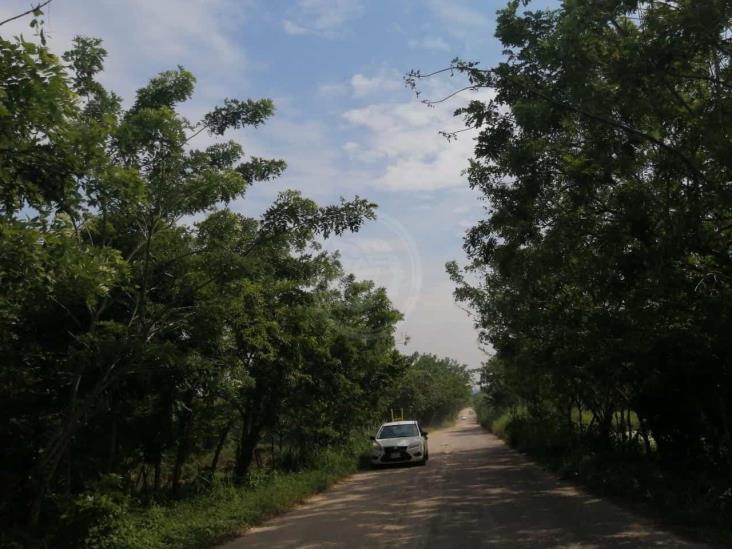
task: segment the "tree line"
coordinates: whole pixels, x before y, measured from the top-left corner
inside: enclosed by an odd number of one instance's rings
[[[336,255],[321,250],[321,240],[357,230],[375,216],[375,204],[359,197],[323,207],[293,191],[282,192],[260,217],[248,217],[227,206],[243,197],[250,186],[277,178],[286,168],[285,161],[247,156],[240,142],[222,139],[228,131],[257,128],[275,113],[271,100],[227,99],[195,122],[185,119],[179,108],[194,93],[195,77],[182,67],[159,74],[138,90],[129,107],[98,81],[106,55],[100,39],[77,36],[70,51],[56,57],[44,42],[0,38],[0,463],[3,489],[0,495],[0,524],[40,528],[63,515],[64,503],[112,476],[126,493],[181,495],[193,476],[212,480],[223,467],[234,482],[245,482],[264,440],[281,449],[270,456],[271,466],[301,467],[320,450],[385,417],[388,405],[413,409],[411,401],[450,385],[453,397],[466,400],[467,382],[462,365],[399,352],[394,329],[401,317],[383,289],[345,273]],[[420,419],[440,421],[457,409],[455,404],[424,412]],[[208,134],[216,143],[197,149],[200,134]],[[425,360],[433,366],[429,383],[420,376]]]
[[[732,142],[728,133],[732,119],[732,3],[725,0],[614,0],[599,2],[579,0],[551,9],[530,9],[529,2],[512,1],[498,14],[496,35],[504,47],[503,59],[491,69],[457,58],[446,70],[464,80],[466,93],[483,88],[491,90],[490,100],[473,100],[455,112],[479,132],[467,174],[471,187],[481,193],[487,214],[464,237],[467,265],[448,264],[458,300],[471,306],[483,341],[496,351],[483,370],[483,386],[489,405],[500,411],[513,408],[520,416],[572,435],[561,439],[563,449],[575,445],[581,432],[598,452],[631,451],[683,474],[707,475],[699,492],[707,489],[716,506],[723,506],[732,478],[732,191]],[[413,70],[407,80],[416,87],[428,74]]]
[[[430,354],[415,353],[410,358],[411,365],[394,385],[390,391],[388,408],[409,418],[418,420],[421,424],[438,426],[443,422],[452,420],[470,402],[472,381],[471,372],[463,365],[451,358],[443,358]]]

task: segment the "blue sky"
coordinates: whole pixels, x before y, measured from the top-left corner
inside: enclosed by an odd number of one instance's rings
[[[195,97],[182,110],[192,121],[225,98],[271,97],[277,105],[276,117],[264,127],[234,135],[251,154],[286,159],[290,168],[281,180],[252,188],[246,198],[231,205],[234,209],[254,215],[262,211],[280,190],[292,187],[323,203],[358,194],[379,204],[379,219],[356,235],[327,242],[328,249],[341,249],[345,269],[386,287],[393,301],[407,316],[399,327],[400,339],[409,339],[405,349],[450,356],[476,368],[487,356],[479,348],[471,319],[452,299],[452,286],[444,271],[445,261],[465,258],[461,248],[463,231],[484,214],[478,195],[469,190],[462,174],[472,150],[472,135],[463,132],[457,142],[448,143],[436,132],[463,127],[451,114],[469,95],[431,109],[421,104],[403,84],[402,75],[412,68],[427,71],[443,67],[456,55],[489,66],[499,61],[502,47],[494,37],[495,13],[505,1],[401,0],[54,0],[47,11],[47,27],[52,49],[61,53],[76,34],[101,37],[109,53],[103,82],[130,101],[136,89],[156,73],[182,64],[199,78]],[[462,86],[462,81],[446,77],[425,83],[425,95],[436,98]],[[5,0],[0,7],[0,17],[28,9],[28,0]],[[29,34],[26,20],[2,31]],[[203,135],[195,145],[204,147],[213,139]]]

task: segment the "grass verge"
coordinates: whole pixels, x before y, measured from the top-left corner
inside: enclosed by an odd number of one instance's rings
[[[136,530],[143,535],[139,536],[145,542],[134,547],[154,549],[169,547],[192,548],[205,548],[237,536],[243,531],[291,508],[313,494],[321,491],[358,468],[363,448],[348,447],[340,450],[330,449],[320,454],[311,468],[300,472],[282,473],[274,472],[259,483],[247,488],[225,485],[216,486],[208,493],[164,507],[158,507],[138,511],[135,516]]]
[[[207,548],[236,537],[249,528],[287,510],[363,466],[367,450],[364,442],[359,440],[340,447],[323,450],[313,460],[309,467],[296,472],[262,471],[253,474],[246,485],[241,486],[220,482],[200,492],[181,499],[145,503],[130,497],[119,491],[105,490],[85,494],[59,505],[58,522],[44,534],[28,532],[3,532],[0,536],[0,547],[29,548],[145,549],[160,549],[174,547],[184,549]]]

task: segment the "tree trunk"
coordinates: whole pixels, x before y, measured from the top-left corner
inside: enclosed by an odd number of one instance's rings
[[[193,420],[193,392],[189,391],[186,395],[183,404],[183,409],[180,419],[180,429],[178,445],[172,478],[171,486],[173,495],[179,495],[181,477],[183,468],[191,452],[192,446]]]
[[[577,404],[578,416],[578,420],[579,432],[580,436],[584,434],[583,412],[580,401],[578,399]]]
[[[214,478],[220,456],[222,450],[226,442],[229,433],[233,423],[233,420],[229,420],[221,431],[215,451],[212,460],[210,467],[210,475],[212,479]]]
[[[40,458],[29,476],[29,485],[27,489],[29,500],[28,525],[37,526],[39,521],[44,499],[53,478],[63,457],[68,451],[73,436],[78,429],[76,418],[67,421],[61,431],[49,446],[49,450]]]
[[[570,400],[568,405],[564,411],[565,418],[567,423],[568,435],[571,435],[574,431],[574,425],[572,416],[572,412],[573,408],[572,401]]]
[[[116,461],[117,452],[118,434],[118,424],[116,414],[113,410],[111,427],[110,428],[110,432],[109,451],[107,469],[108,472],[113,472],[115,467]]]
[[[245,479],[253,459],[253,453],[259,442],[261,437],[261,429],[255,423],[253,415],[250,410],[242,419],[242,426],[239,444],[234,470],[234,477],[236,482],[241,482]]]
[[[82,377],[79,372],[74,381],[67,410],[62,425],[43,450],[41,456],[31,469],[24,491],[28,502],[28,509],[27,522],[29,526],[37,526],[45,497],[51,482],[55,476],[59,465],[70,446],[74,437],[85,424],[100,411],[104,402],[103,395],[120,374],[119,364],[124,360],[122,356],[108,367],[89,393],[82,401],[78,400],[77,393]]]
[[[719,395],[718,399],[723,431],[723,440],[725,441],[726,449],[726,455],[730,473],[732,473],[732,435],[730,429],[730,424],[728,411],[725,398]]]
[[[154,466],[154,477],[153,488],[154,492],[158,492],[160,490],[161,484],[162,456],[162,452],[158,451],[155,459]]]
[[[610,448],[612,445],[611,436],[610,436],[612,428],[613,416],[613,411],[609,410],[603,410],[598,422],[598,432],[601,445],[606,448]]]
[[[273,472],[275,469],[275,436],[274,432],[270,435],[271,457],[271,468]]]
[[[143,463],[138,474],[137,478],[134,483],[134,489],[143,491],[147,486],[147,475],[146,468],[147,470],[147,465]]]
[[[647,425],[645,420],[639,415],[639,420],[641,435],[643,439],[646,453],[647,456],[650,456],[652,450],[651,448],[649,435]]]

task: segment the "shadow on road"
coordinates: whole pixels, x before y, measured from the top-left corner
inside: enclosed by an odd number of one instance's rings
[[[570,547],[574,548],[609,547],[695,547],[653,527],[606,501],[583,494],[573,487],[556,479],[481,429],[475,422],[463,421],[453,428],[430,435],[431,460],[426,467],[395,466],[358,474],[302,507],[275,520],[232,543],[229,547],[351,547],[376,546],[405,547]]]

